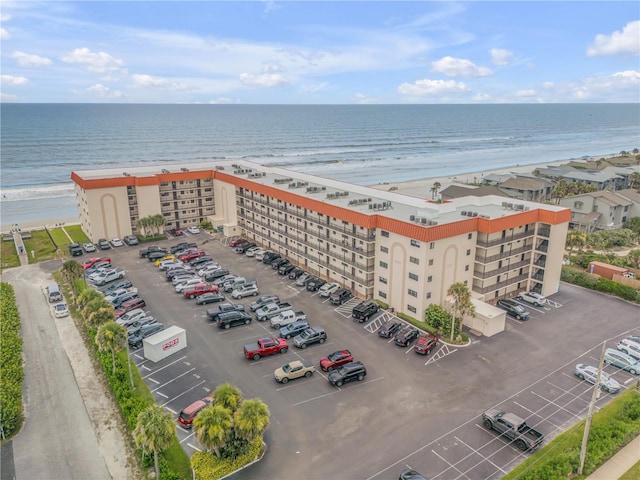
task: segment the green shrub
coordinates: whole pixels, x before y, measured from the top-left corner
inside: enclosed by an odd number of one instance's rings
[[[191,458],[191,468],[193,469],[196,479],[201,480],[213,480],[218,479],[239,469],[258,458],[262,451],[263,443],[261,437],[256,437],[249,445],[249,451],[244,455],[239,456],[233,460],[225,458],[220,458],[208,452],[196,452]]]
[[[634,288],[596,275],[589,274],[575,268],[565,266],[562,269],[561,280],[570,283],[586,288],[611,294],[632,302],[640,303],[640,292]]]
[[[23,359],[22,361],[23,342],[20,336],[21,322],[13,288],[10,284],[0,281],[0,407],[0,425],[5,438],[11,438],[19,431],[24,421],[22,403],[22,385],[24,380]]]

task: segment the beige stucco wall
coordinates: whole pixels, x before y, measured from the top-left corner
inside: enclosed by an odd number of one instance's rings
[[[562,266],[562,262],[564,254],[564,249],[568,228],[568,223],[556,225],[550,225],[549,245],[541,294],[544,296],[548,296],[558,292]]]
[[[161,213],[161,209],[159,185],[151,185],[149,186],[136,187],[136,192],[138,207],[138,218],[142,218]]]
[[[130,234],[130,219],[127,192],[126,187],[114,187],[92,190],[88,190],[85,192],[88,208],[91,213],[91,223],[87,227],[86,232],[93,242],[97,241],[100,238],[111,239],[116,237],[121,238],[125,235]]]

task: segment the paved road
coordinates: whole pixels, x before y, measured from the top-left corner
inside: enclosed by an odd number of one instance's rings
[[[59,335],[42,292],[42,287],[52,282],[52,277],[37,264],[3,271],[3,279],[14,286],[22,320],[22,337],[24,341],[25,374],[24,395],[26,421],[22,431],[13,439],[12,446],[15,471],[11,472],[11,462],[5,462],[6,451],[3,447],[2,479],[107,479],[111,477],[100,451],[98,441],[84,404],[67,356],[60,342]]]

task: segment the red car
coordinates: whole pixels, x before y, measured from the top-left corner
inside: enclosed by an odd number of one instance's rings
[[[242,238],[238,238],[229,242],[229,247],[236,247],[248,242],[248,240]]]
[[[178,423],[185,428],[192,428],[193,421],[197,414],[212,402],[212,397],[207,397],[201,400],[198,400],[181,410],[177,418]]]
[[[204,250],[198,249],[197,249],[181,255],[177,258],[180,258],[178,259],[184,262],[196,259],[206,254]]]
[[[349,350],[343,350],[334,352],[320,360],[320,366],[323,371],[331,371],[336,368],[343,365],[354,361],[353,357]]]
[[[417,354],[428,355],[437,345],[439,340],[437,336],[430,333],[427,333],[419,338],[416,343],[414,349]]]
[[[93,257],[83,262],[83,266],[85,270],[92,267],[95,264],[99,262],[104,262],[111,263],[111,262],[110,258],[107,258],[103,259],[99,257]]]
[[[209,285],[205,283],[199,283],[201,284],[196,284],[193,288],[188,290],[183,293],[184,297],[191,299],[209,292],[218,292],[219,290],[218,286],[214,285]]]

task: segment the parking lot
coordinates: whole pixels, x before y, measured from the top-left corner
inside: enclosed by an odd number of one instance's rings
[[[166,326],[177,325],[186,329],[189,347],[158,363],[143,360],[142,350],[130,353],[158,402],[174,414],[194,401],[210,394],[217,385],[229,381],[235,383],[247,398],[260,397],[270,407],[272,423],[266,438],[269,450],[264,460],[237,474],[236,478],[395,478],[408,465],[430,478],[447,479],[459,478],[482,479],[499,478],[528,455],[482,426],[481,415],[486,408],[495,407],[516,413],[550,439],[585,416],[592,386],[572,375],[576,362],[597,365],[602,342],[615,347],[615,340],[631,332],[640,333],[638,306],[565,284],[552,299],[560,305],[541,308],[526,305],[532,316],[526,323],[508,317],[506,331],[491,338],[472,336],[472,344],[461,348],[441,345],[428,356],[416,355],[412,347],[404,348],[376,335],[381,324],[395,317],[383,311],[364,324],[351,321],[350,313],[357,299],[337,307],[315,293],[308,292],[260,262],[235,252],[205,234],[189,236],[230,271],[257,279],[261,294],[276,294],[307,314],[310,325],[326,328],[328,340],[303,350],[292,346],[287,353],[250,361],[243,357],[243,345],[264,336],[278,336],[264,321],[222,330],[206,319],[206,308],[217,308],[216,304],[199,306],[177,294],[154,265],[137,254],[142,246],[118,248],[108,252],[116,266],[125,268],[153,315]],[[320,358],[344,347],[367,366],[366,379],[337,388],[330,385],[320,368],[313,376],[281,385],[273,379],[273,370],[294,359],[310,360],[317,366]],[[200,448],[191,431],[178,428],[179,439],[189,455]],[[633,377],[611,366],[605,369],[627,389],[633,384]],[[605,404],[612,395],[602,393],[597,405]],[[248,306],[255,296],[240,301]],[[166,246],[178,243],[178,239],[164,242]]]

